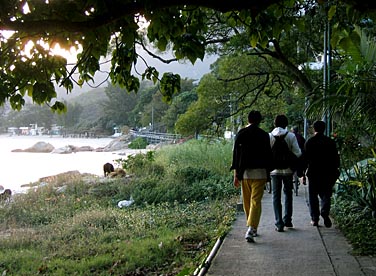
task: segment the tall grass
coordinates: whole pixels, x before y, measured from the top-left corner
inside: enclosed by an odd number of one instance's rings
[[[155,152],[155,156],[139,156],[127,165],[137,160],[137,164],[142,164],[142,174],[132,177],[103,181],[103,179],[60,179],[55,183],[15,196],[10,204],[0,205],[0,273],[6,275],[189,275],[201,264],[218,237],[223,236],[230,228],[235,215],[237,196],[229,182],[228,161],[231,156],[231,148],[226,144],[202,142],[189,142],[191,143],[163,148]],[[117,208],[117,201],[135,196],[135,203],[127,208]],[[175,165],[171,164],[171,160],[175,160]],[[157,174],[154,168],[159,168]]]
[[[157,151],[155,157],[156,161],[168,168],[175,170],[185,167],[197,167],[209,170],[215,174],[223,176],[228,175],[231,164],[232,156],[231,154],[232,150],[232,143],[228,141],[193,140],[188,141],[188,142],[178,146],[174,145],[167,146],[162,151]]]

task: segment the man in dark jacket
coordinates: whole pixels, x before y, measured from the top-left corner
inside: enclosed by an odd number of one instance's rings
[[[257,229],[261,215],[261,202],[263,195],[265,185],[267,181],[271,165],[272,155],[268,133],[258,127],[262,117],[259,111],[251,111],[248,116],[249,125],[239,131],[235,139],[232,164],[231,169],[234,170],[234,186],[239,187],[241,182],[243,202],[243,207],[246,217],[248,229],[244,238],[249,242],[254,242],[253,237],[257,236]]]
[[[307,175],[309,184],[308,188],[309,192],[309,200],[311,220],[311,224],[314,226],[319,226],[319,216],[321,215],[324,220],[324,225],[327,227],[331,227],[332,223],[329,216],[331,205],[331,199],[333,187],[339,175],[340,158],[334,141],[328,137],[324,135],[326,124],[322,121],[317,121],[312,125],[316,134],[305,143],[305,157],[308,167],[306,175]],[[319,209],[319,196],[321,200],[321,210]]]

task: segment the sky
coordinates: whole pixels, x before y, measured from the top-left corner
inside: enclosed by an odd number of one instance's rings
[[[166,72],[171,72],[179,75],[183,78],[193,79],[199,81],[203,75],[210,72],[210,67],[216,60],[219,56],[205,56],[204,61],[197,60],[193,66],[189,61],[173,62],[169,64],[163,63],[159,60],[151,57],[142,49],[140,47],[137,51],[147,62],[149,66],[155,67],[159,72],[160,77]],[[77,93],[80,91],[89,91],[98,87],[107,87],[107,79],[110,68],[110,62],[106,62],[101,66],[101,70],[105,73],[97,72],[94,77],[96,83],[85,84],[82,88],[77,85],[75,85],[71,94]],[[69,64],[75,64],[76,60],[76,56],[82,49],[76,49],[72,47],[70,51],[61,49],[59,45],[55,45],[51,50],[52,53],[66,57]],[[137,63],[136,68],[139,73],[143,73],[146,67],[141,59]],[[63,88],[56,87],[59,96],[65,98],[66,90]],[[31,42],[26,46],[25,51],[29,51],[33,43]],[[13,32],[2,32],[5,37],[9,37]],[[172,54],[162,55],[167,60],[172,58]],[[41,42],[43,47],[49,47],[48,45]]]
[[[137,51],[147,62],[149,66],[155,67],[159,72],[159,76],[162,77],[164,72],[171,72],[175,74],[179,74],[182,78],[187,78],[199,81],[203,75],[210,72],[210,67],[216,60],[219,56],[205,56],[204,61],[197,60],[193,66],[189,61],[173,62],[169,64],[162,63],[160,60],[150,57],[143,49],[139,48]],[[83,87],[75,86],[70,94],[74,94],[80,91],[88,91],[100,87],[106,87],[107,85],[108,73],[110,69],[110,62],[107,62],[100,66],[102,72],[96,72],[94,77],[95,83],[90,82],[90,85],[84,83]],[[75,64],[76,60],[77,51],[79,52],[83,49],[76,49],[72,47],[70,51],[61,49],[59,45],[55,45],[55,47],[50,49],[54,54],[61,55],[67,58],[69,64]],[[146,67],[140,59],[137,63],[136,70],[141,74],[143,73]],[[58,96],[65,98],[66,93],[66,89],[57,87]],[[5,37],[9,37],[14,32],[1,32]],[[33,43],[31,42],[26,47],[25,52],[29,51]],[[165,59],[171,59],[173,55],[164,55]],[[43,47],[49,47],[48,45],[41,42]]]
[[[159,72],[160,77],[166,72],[171,72],[175,74],[179,74],[182,78],[186,78],[193,79],[199,81],[203,75],[210,72],[210,67],[216,60],[219,56],[206,56],[203,61],[197,60],[193,66],[189,61],[185,62],[173,62],[169,64],[165,64],[156,59],[143,55],[143,57],[147,59],[148,65],[156,68]],[[108,76],[107,72],[109,71],[110,67],[110,62],[101,65],[101,71],[104,71],[106,73],[96,72],[94,77],[95,83],[90,82],[90,85],[86,84],[81,88],[76,85],[70,94],[76,94],[78,95],[80,91],[83,92],[89,91],[98,87],[106,87],[107,83],[106,79]],[[137,71],[141,73],[145,71],[145,67],[142,62],[138,62],[136,66]],[[64,97],[66,90],[58,87],[58,95]]]

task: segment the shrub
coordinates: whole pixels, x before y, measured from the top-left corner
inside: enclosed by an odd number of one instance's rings
[[[358,205],[357,202],[345,198],[340,196],[336,196],[331,212],[336,221],[337,224],[345,236],[350,242],[353,248],[353,253],[360,255],[376,255],[376,219],[372,217],[370,212]]]
[[[182,182],[188,185],[190,185],[194,183],[208,178],[214,175],[212,172],[207,169],[203,168],[199,168],[190,166],[187,167],[179,168],[175,171],[175,178],[178,182]]]
[[[163,165],[155,163],[155,156],[154,158],[155,152],[153,151],[149,151],[145,153],[139,153],[133,156],[128,156],[127,159],[120,159],[115,161],[129,173],[134,174],[137,176],[144,176],[150,174],[159,176],[163,176],[165,172],[165,169]]]
[[[376,227],[376,167],[375,158],[364,160],[355,164],[351,169],[344,172],[340,179],[341,180],[334,198],[335,199],[332,210],[332,213],[344,234],[349,240],[353,247],[355,253],[362,255],[372,255],[376,254],[376,233],[374,230]]]
[[[351,201],[355,201],[360,208],[366,209],[371,212],[373,217],[376,218],[376,162],[374,158],[370,158],[362,161],[355,164],[352,169],[347,171],[345,175],[342,178],[339,193],[343,198]]]
[[[166,202],[173,202],[184,203],[188,202],[199,201],[229,197],[237,193],[231,182],[232,176],[228,168],[230,160],[228,158],[231,154],[231,148],[225,143],[202,141],[195,141],[188,144],[166,146],[155,152],[151,151],[130,156],[125,160],[117,160],[127,172],[135,174],[136,178],[131,181],[128,192],[130,191],[136,205],[151,204],[156,204]],[[222,160],[227,160],[226,164]]]
[[[145,149],[148,144],[146,139],[141,137],[139,137],[135,139],[127,146],[131,149]]]

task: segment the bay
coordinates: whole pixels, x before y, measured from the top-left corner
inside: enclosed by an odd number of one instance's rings
[[[87,152],[79,152],[68,154],[44,153],[12,152],[12,150],[19,149],[23,150],[33,146],[38,142],[44,142],[52,144],[55,149],[71,145],[78,147],[85,146],[89,146],[95,149],[104,147],[113,141],[114,138],[65,138],[49,136],[16,136],[0,135],[0,185],[6,189],[11,189],[13,193],[24,192],[26,188],[21,186],[38,181],[42,177],[50,176],[69,171],[78,171],[81,173],[88,173],[103,177],[103,164],[110,162],[116,167],[114,160],[124,158],[128,155],[140,152],[140,150],[124,150],[112,152],[97,152],[93,151]]]

